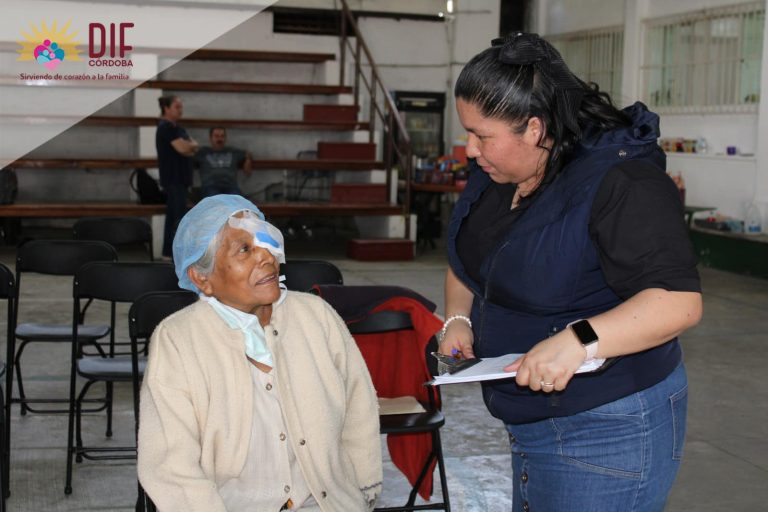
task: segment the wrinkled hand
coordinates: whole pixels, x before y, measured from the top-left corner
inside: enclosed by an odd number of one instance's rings
[[[586,358],[586,351],[570,330],[564,330],[554,336],[542,341],[537,344],[523,356],[504,369],[504,371],[517,371],[516,379],[517,385],[529,387],[532,391],[541,391],[547,393],[564,390],[570,380]]]
[[[475,358],[472,346],[474,341],[473,332],[467,323],[459,320],[455,320],[450,323],[446,332],[445,336],[439,346],[438,352],[449,356],[454,355],[453,350],[457,350],[461,355],[465,359]]]

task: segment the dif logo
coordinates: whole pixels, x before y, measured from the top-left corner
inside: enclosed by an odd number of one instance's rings
[[[133,22],[110,23],[106,25],[96,22],[91,22],[89,25],[89,43],[88,47],[89,61],[89,66],[98,67],[132,66],[132,60],[124,58],[128,52],[134,47],[127,43],[127,30],[134,27]]]

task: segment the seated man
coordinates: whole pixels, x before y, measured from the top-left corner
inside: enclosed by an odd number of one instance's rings
[[[234,512],[293,510],[333,512],[371,511],[381,491],[382,470],[377,399],[365,364],[343,321],[327,303],[313,295],[288,291],[279,286],[279,263],[284,261],[283,236],[252,203],[236,195],[219,195],[202,200],[181,221],[173,244],[174,258],[180,287],[199,292],[201,300],[164,320],[153,333],[141,395],[141,417],[138,444],[138,474],[143,487],[161,512]]]
[[[202,197],[207,197],[218,194],[235,194],[242,195],[237,183],[237,176],[238,170],[242,170],[249,176],[252,170],[251,154],[247,151],[226,146],[227,134],[226,129],[222,127],[214,127],[209,130],[210,146],[203,146],[194,157],[195,166],[199,169],[201,179]]]

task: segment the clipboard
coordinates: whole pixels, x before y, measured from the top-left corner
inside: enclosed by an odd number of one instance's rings
[[[472,361],[472,363],[463,365],[459,368],[439,375],[427,383],[434,386],[438,385],[508,379],[516,377],[516,372],[504,372],[503,368],[508,366],[524,354],[508,354],[492,358],[461,360],[462,361]],[[593,359],[582,364],[575,373],[584,373],[597,371],[602,369],[606,359]],[[460,363],[455,363],[452,367],[458,367]]]

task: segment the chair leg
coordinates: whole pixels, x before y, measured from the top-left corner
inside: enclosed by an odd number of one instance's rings
[[[107,382],[106,385],[107,411],[107,420],[106,437],[112,437],[113,433],[112,431],[113,405],[113,382]]]
[[[75,463],[82,463],[82,457],[80,451],[83,445],[82,438],[82,404],[81,397],[82,399],[82,394],[76,401],[75,425],[75,452],[74,450],[75,458]]]
[[[4,397],[2,392],[0,389],[0,417],[0,438],[2,445],[0,456],[0,512],[5,512],[6,508],[5,503],[8,492],[8,480],[7,478],[9,466],[7,462],[8,451],[6,450],[7,446],[6,412]]]
[[[2,409],[3,417],[3,421],[2,450],[3,454],[2,467],[2,483],[3,495],[0,499],[4,504],[5,499],[10,496],[10,479],[9,475],[10,471],[11,423],[12,388],[13,384],[14,359],[13,354],[15,350],[14,341],[13,337],[9,335],[7,351],[8,350],[7,358],[8,364],[6,368],[6,382],[5,395],[0,397],[4,400]]]
[[[450,504],[448,492],[448,488],[443,455],[439,430],[435,430],[433,433],[433,447],[437,457],[438,468],[440,479],[442,496],[444,505],[444,509],[446,512],[450,512]]]
[[[73,446],[75,411],[75,404],[76,398],[75,394],[76,378],[76,368],[77,344],[73,342],[71,351],[70,370],[69,405],[67,448],[66,475],[64,492],[68,495],[72,493],[72,477],[74,448]]]
[[[20,344],[14,359],[14,366],[16,375],[19,394],[20,408],[20,412],[22,416],[26,415],[28,410],[29,410],[26,404],[26,397],[23,385],[22,372],[21,373],[20,359],[27,342],[25,341]]]
[[[426,461],[409,495],[409,498],[407,502],[406,507],[412,507],[414,504],[418,494],[418,491],[423,481],[428,474],[428,470],[436,456],[436,453],[433,444],[433,449]]]
[[[82,424],[83,402],[89,389],[96,381],[89,380],[83,387],[75,402],[76,406],[76,412],[75,419],[76,417],[75,430],[75,447],[74,454],[76,463],[81,463],[83,459],[81,452],[84,445],[82,438]]]

